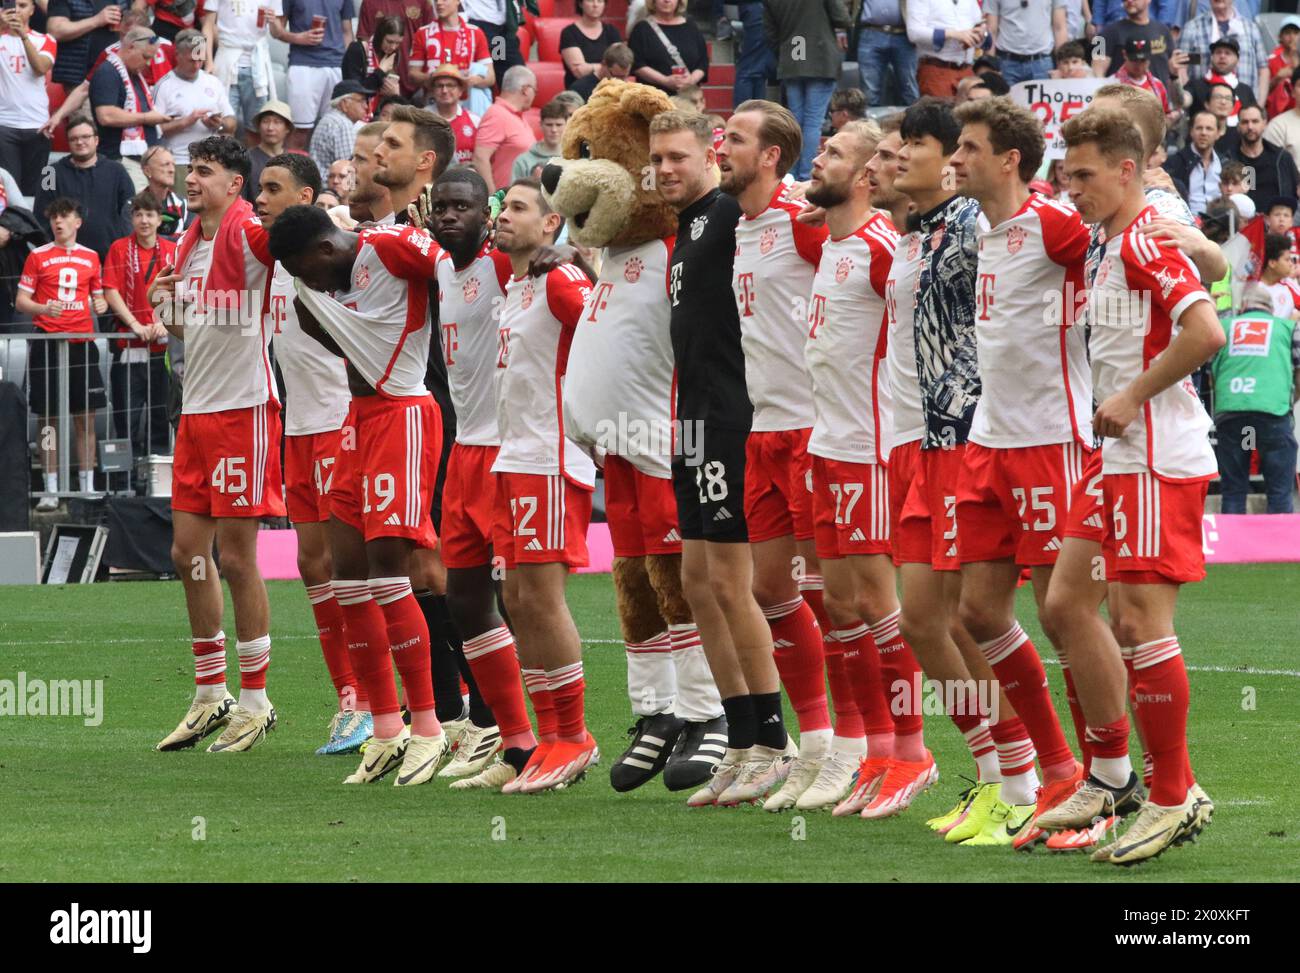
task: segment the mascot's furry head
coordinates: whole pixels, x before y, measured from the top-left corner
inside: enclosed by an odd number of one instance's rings
[[[585,247],[630,246],[673,234],[677,224],[676,212],[657,193],[649,157],[648,129],[651,119],[673,107],[667,95],[657,88],[617,79],[605,79],[598,84],[588,102],[571,117],[561,144],[563,161],[553,161],[544,168],[541,179],[548,204],[568,220],[570,240]]]

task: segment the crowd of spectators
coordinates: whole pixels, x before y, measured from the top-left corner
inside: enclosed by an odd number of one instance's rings
[[[252,173],[243,194],[254,203],[261,170],[276,154],[294,150],[313,159],[327,188],[321,202],[342,221],[361,210],[374,189],[368,157],[380,137],[374,124],[402,106],[425,107],[449,121],[455,137],[455,164],[474,167],[494,190],[537,172],[559,150],[568,118],[604,78],[630,78],[662,89],[680,107],[711,113],[718,132],[730,107],[750,98],[779,97],[801,123],[804,149],[790,176],[806,180],[822,137],[857,119],[931,94],[959,101],[1007,94],[1019,82],[1105,77],[1149,91],[1162,103],[1167,123],[1162,176],[1232,256],[1229,281],[1220,282],[1225,316],[1253,311],[1245,297],[1290,292],[1300,258],[1300,231],[1293,226],[1300,181],[1300,111],[1292,86],[1300,58],[1300,15],[1261,28],[1260,0],[744,0],[727,5],[707,0],[640,0],[614,7],[604,0],[10,0],[0,15],[0,209],[29,214],[34,231],[15,233],[0,221],[0,273],[15,274],[25,252],[53,236],[48,212],[75,206],[77,244],[97,254],[107,281],[113,247],[133,239],[132,255],[176,239],[190,221],[185,192],[189,145],[214,132],[239,135],[251,149]],[[112,364],[149,361],[150,384],[168,384],[165,338],[138,330],[145,317],[108,288],[104,328],[135,333],[115,344]],[[1057,164],[1048,162],[1036,186],[1057,199],[1069,200]],[[730,76],[718,70],[709,43],[733,40]],[[1284,321],[1300,318],[1300,283],[1289,306],[1279,298],[1269,309]],[[0,290],[0,321],[13,320],[13,287]],[[112,415],[135,422],[142,410],[115,402]],[[1291,273],[1275,252],[1279,239],[1291,241]],[[135,395],[136,377],[122,375],[123,395]],[[1209,371],[1203,376],[1207,397],[1217,385]]]

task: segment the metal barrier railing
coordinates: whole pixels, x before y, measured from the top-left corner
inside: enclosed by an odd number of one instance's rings
[[[149,492],[149,457],[170,457],[174,444],[174,432],[168,417],[172,380],[165,352],[118,346],[132,336],[122,333],[69,334],[37,332],[0,335],[0,381],[12,382],[23,391],[28,405],[27,441],[38,451],[44,476],[55,475],[54,491],[45,480],[39,493],[61,499]]]

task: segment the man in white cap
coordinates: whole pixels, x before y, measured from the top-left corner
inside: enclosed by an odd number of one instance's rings
[[[243,195],[250,203],[255,201],[260,183],[260,173],[270,159],[284,152],[289,136],[293,129],[293,121],[290,107],[285,101],[273,99],[265,102],[252,120],[252,128],[259,136],[259,142],[249,149],[251,168],[249,183],[244,186]]]

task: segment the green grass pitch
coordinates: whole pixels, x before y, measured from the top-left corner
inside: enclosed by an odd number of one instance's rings
[[[608,576],[580,576],[570,582],[570,603],[587,646],[588,720],[603,749],[602,763],[582,784],[562,793],[514,797],[449,792],[444,781],[413,789],[342,786],[356,757],[316,757],[334,701],[301,585],[271,584],[274,645],[269,687],[281,721],[267,742],[248,755],[158,754],[150,748],[183,714],[193,691],[181,586],[175,582],[0,589],[0,679],[104,679],[103,724],[88,728],[80,717],[0,716],[0,881],[529,881],[801,881],[1285,881],[1300,878],[1300,824],[1289,801],[1300,782],[1300,666],[1295,565],[1213,567],[1209,579],[1182,592],[1178,629],[1192,673],[1192,754],[1198,777],[1218,804],[1214,822],[1199,841],[1134,870],[1090,864],[1084,857],[944,845],[922,822],[949,807],[971,763],[953,726],[937,718],[926,726],[943,778],[903,816],[883,821],[768,814],[757,808],[690,810],[657,780],[628,795],[616,795],[608,785],[608,765],[623,747],[629,720],[623,656]],[[1022,621],[1043,647],[1027,590],[1021,590]],[[1053,691],[1067,728],[1059,666],[1048,665]]]

